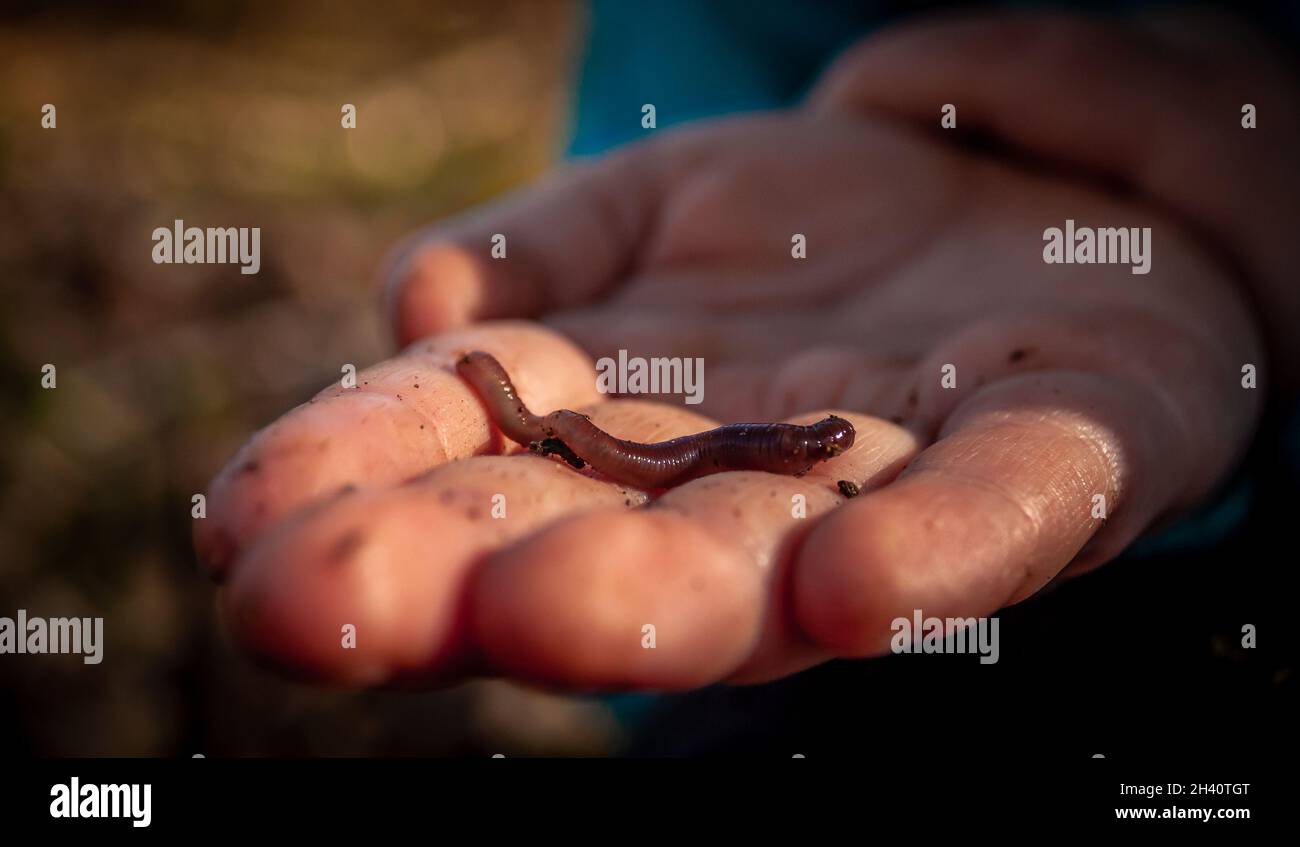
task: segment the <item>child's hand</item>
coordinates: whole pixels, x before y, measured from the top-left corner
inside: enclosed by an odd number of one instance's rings
[[[1034,593],[1069,565],[1076,571],[1109,560],[1151,523],[1205,496],[1241,455],[1258,416],[1261,392],[1242,388],[1242,365],[1261,363],[1261,337],[1230,274],[1191,229],[1140,201],[1118,201],[1080,181],[1034,173],[950,148],[938,134],[831,109],[741,119],[654,137],[497,206],[436,227],[405,246],[392,274],[390,308],[401,341],[441,334],[358,376],[357,389],[332,388],[256,436],[212,486],[208,516],[195,527],[199,552],[221,578],[232,629],[249,650],[293,672],[345,682],[442,681],[481,671],[571,686],[670,688],[777,677],[829,658],[887,652],[893,618],[983,616]],[[482,456],[502,448],[475,396],[449,371],[455,354],[482,348],[501,359],[534,412],[573,407],[618,435],[648,442],[707,428],[719,420],[814,419],[836,409],[859,427],[855,448],[799,479],[752,473],[710,476],[669,491],[653,509],[635,509],[640,495],[532,455]],[[596,393],[592,362],[562,336],[597,355],[704,357],[702,408],[607,400]],[[1042,232],[1069,219],[1093,226],[1152,227],[1151,273],[1135,276],[1128,265],[1044,265]],[[846,503],[835,489],[840,478],[860,483],[864,494]],[[506,259],[489,258],[496,233],[506,235]],[[794,235],[806,237],[807,259],[791,257]],[[532,317],[543,324],[489,322]]]

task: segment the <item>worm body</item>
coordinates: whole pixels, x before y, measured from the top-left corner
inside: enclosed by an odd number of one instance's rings
[[[640,443],[617,438],[596,427],[585,415],[562,409],[540,418],[530,412],[518,397],[504,369],[491,355],[476,351],[459,359],[456,370],[480,395],[500,429],[512,439],[540,453],[557,453],[579,468],[584,462],[612,480],[647,489],[671,487],[711,473],[738,470],[755,470],[787,475],[802,475],[819,462],[834,457],[851,447],[856,436],[852,423],[832,415],[814,424],[756,423],[727,424],[711,430],[656,443]]]
[[[457,373],[468,382],[488,408],[490,415],[498,427],[510,439],[527,447],[532,441],[540,441],[546,437],[541,425],[541,419],[530,411],[519,397],[506,371],[496,359],[486,352],[474,351],[466,354],[459,359],[456,366]]]

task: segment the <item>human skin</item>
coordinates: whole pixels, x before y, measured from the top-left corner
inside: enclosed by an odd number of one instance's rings
[[[1220,25],[1167,21],[1103,25],[1049,15],[921,23],[870,39],[831,69],[803,108],[656,132],[643,142],[565,171],[504,201],[412,236],[384,270],[388,309],[403,353],[358,375],[358,389],[330,388],[257,434],[212,484],[195,547],[221,587],[221,604],[236,640],[253,655],[297,676],[349,684],[447,684],[468,675],[499,674],[560,687],[669,689],[773,679],[832,658],[887,653],[894,617],[980,617],[1030,596],[1055,579],[1107,563],[1145,530],[1205,499],[1236,465],[1258,423],[1267,393],[1296,373],[1292,339],[1295,184],[1290,155],[1300,137],[1280,98],[1293,97],[1264,48],[1245,48]],[[736,420],[814,421],[834,412],[858,430],[853,448],[799,478],[740,471],[690,481],[643,508],[647,495],[519,451],[501,436],[453,363],[471,349],[498,357],[535,413],[572,408],[618,437],[652,443]],[[592,360],[624,348],[632,355],[704,357],[707,373],[702,413],[642,400],[611,400],[596,393]],[[1136,277],[1126,265],[1044,265],[1041,233],[1069,218],[1094,226],[1152,227],[1152,271]],[[959,126],[980,129],[1002,143],[972,151],[937,129],[940,105],[957,103]],[[1260,105],[1256,136],[1239,126],[1241,101]],[[847,501],[835,486],[840,479],[861,480],[862,495]],[[492,234],[507,235],[508,259],[489,259]],[[1242,388],[1242,365],[1259,368],[1260,389]],[[791,258],[792,234],[807,236],[807,259]],[[343,625],[356,626],[356,649],[340,648]],[[655,626],[656,648],[643,648],[643,626]],[[956,387],[941,385],[946,364],[956,366]]]

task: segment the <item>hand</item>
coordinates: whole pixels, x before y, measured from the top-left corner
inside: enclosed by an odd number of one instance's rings
[[[1086,183],[958,149],[932,133],[836,99],[841,70],[807,108],[664,132],[492,207],[417,235],[396,254],[388,306],[406,352],[359,375],[357,389],[331,388],[257,435],[212,484],[208,517],[195,525],[197,550],[223,584],[222,602],[234,634],[249,651],[295,674],[356,684],[450,682],[466,674],[498,673],[560,686],[664,689],[776,678],[832,657],[887,653],[894,617],[980,617],[1029,596],[1063,572],[1090,569],[1113,557],[1147,527],[1204,497],[1229,471],[1251,436],[1261,402],[1240,384],[1242,363],[1261,361],[1261,335],[1232,276],[1181,220],[1139,199],[1122,200]],[[670,491],[651,508],[637,508],[638,494],[532,455],[510,455],[474,395],[450,371],[456,354],[481,348],[501,359],[534,412],[573,407],[618,436],[649,442],[707,428],[719,420],[815,419],[833,410],[858,426],[856,447],[800,479],[742,472],[706,477]],[[681,406],[598,396],[590,357],[628,354],[704,358],[706,418]],[[1152,227],[1151,273],[1134,276],[1127,265],[1044,265],[1042,231],[1072,218],[1099,226]],[[835,491],[837,479],[854,479],[865,493],[847,502]],[[488,258],[494,233],[507,235],[507,259]],[[791,258],[793,234],[806,235],[807,259]],[[344,626],[355,626],[355,649],[343,649]],[[944,365],[955,365],[955,388],[943,387]],[[655,627],[655,649],[643,647],[646,624]]]

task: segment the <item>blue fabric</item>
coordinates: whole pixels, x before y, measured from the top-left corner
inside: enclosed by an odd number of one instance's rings
[[[881,3],[810,0],[801,3],[728,0],[667,0],[645,4],[614,0],[598,0],[590,5],[589,42],[578,89],[576,126],[569,152],[576,156],[598,153],[646,134],[641,124],[643,104],[656,106],[656,129],[716,115],[784,106],[797,100],[817,74],[840,51],[881,22]]]

